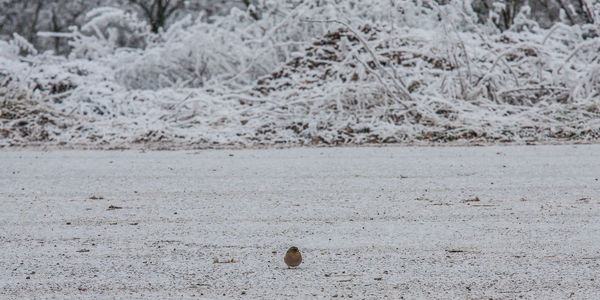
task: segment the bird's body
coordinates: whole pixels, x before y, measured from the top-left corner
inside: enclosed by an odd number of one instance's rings
[[[300,252],[297,247],[291,247],[287,252],[284,258],[284,261],[288,267],[296,267],[301,264],[302,260],[302,257]]]

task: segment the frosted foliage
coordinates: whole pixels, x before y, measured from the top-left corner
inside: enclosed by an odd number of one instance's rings
[[[352,144],[394,142],[428,143],[519,142],[574,140],[596,140],[600,135],[600,77],[598,24],[574,25],[558,24],[548,29],[542,28],[529,18],[529,7],[523,7],[509,30],[501,33],[492,26],[475,24],[476,17],[468,5],[437,5],[435,1],[254,1],[250,9],[261,12],[258,21],[248,12],[234,7],[227,16],[206,18],[202,16],[183,18],[155,35],[137,16],[116,8],[99,8],[87,14],[86,24],[67,33],[73,50],[69,59],[25,50],[19,38],[0,45],[0,93],[2,104],[0,145],[44,144],[101,147],[130,147],[135,144],[156,147],[202,147],[319,144]]]
[[[24,53],[29,53],[34,55],[38,53],[37,51],[32,44],[28,42],[25,38],[16,33],[13,33],[13,41],[12,39],[13,44],[18,46],[19,49]]]
[[[4,41],[0,40],[0,56],[7,58],[10,58],[14,60],[18,60],[18,57],[19,47],[15,45],[16,40],[11,43]],[[8,63],[4,66],[8,67]]]
[[[145,46],[146,40],[149,34],[149,28],[146,23],[138,19],[136,15],[118,8],[108,7],[101,7],[88,12],[85,18],[87,22],[80,29],[76,28],[72,28],[71,40],[69,43],[72,48],[70,56],[74,58],[98,59],[113,54],[116,49],[129,47],[142,48]]]

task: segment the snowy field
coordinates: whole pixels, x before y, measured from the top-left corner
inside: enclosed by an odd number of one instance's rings
[[[492,299],[532,298],[595,298],[600,288],[600,243],[598,237],[600,230],[600,145],[557,146],[300,148],[285,150],[244,150],[152,152],[120,151],[89,152],[81,151],[0,151],[0,298],[70,297],[77,298],[297,298],[459,298]],[[283,254],[292,244],[299,247],[305,262],[296,269],[288,269],[283,262]]]

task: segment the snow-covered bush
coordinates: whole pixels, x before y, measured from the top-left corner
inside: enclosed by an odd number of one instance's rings
[[[560,24],[546,30],[530,19],[530,11],[523,7],[508,30],[501,32],[492,24],[479,24],[469,5],[438,5],[436,1],[282,1],[260,0],[247,11],[233,8],[227,16],[184,18],[163,31],[154,34],[133,15],[117,9],[105,8],[90,12],[87,24],[68,33],[74,50],[68,59],[43,53],[14,58],[20,67],[8,58],[0,62],[0,69],[8,69],[45,110],[69,120],[57,131],[47,130],[46,143],[89,144],[105,147],[127,147],[138,143],[159,146],[204,147],[230,145],[327,144],[399,142],[455,142],[595,140],[600,137],[600,73],[598,25],[572,26]],[[22,136],[11,135],[0,140],[0,144],[25,144],[32,141]],[[15,39],[12,44],[0,45],[0,53],[11,53],[24,47]],[[252,8],[261,12],[258,21],[251,13]],[[120,42],[122,34],[130,36]]]
[[[143,49],[151,35],[148,25],[144,22],[138,19],[136,15],[118,8],[112,7],[100,7],[87,13],[86,18],[86,22],[81,28],[71,27],[72,32],[66,36],[70,38],[69,44],[72,48],[70,55],[73,58],[99,59],[109,55],[114,54],[115,49],[124,48],[128,48]],[[46,34],[50,36],[53,34]]]

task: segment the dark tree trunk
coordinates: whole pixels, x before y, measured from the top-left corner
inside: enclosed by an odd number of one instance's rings
[[[140,0],[130,0],[130,3],[134,4],[141,8],[146,18],[151,26],[151,30],[156,33],[162,28],[164,27],[168,19],[173,13],[182,8],[183,8],[184,4],[183,0],[152,0],[148,1]]]

